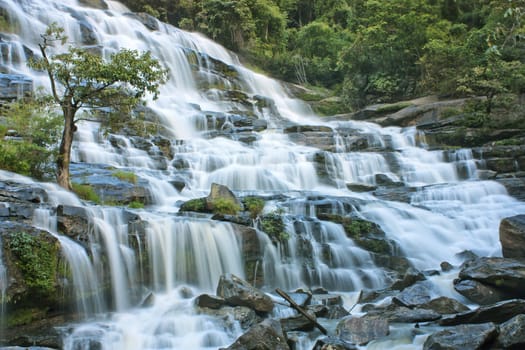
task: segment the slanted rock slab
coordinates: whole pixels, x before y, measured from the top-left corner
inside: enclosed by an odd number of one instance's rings
[[[481,324],[474,324],[460,325],[455,327],[451,327],[433,334],[428,337],[423,346],[423,350],[472,350],[481,349],[487,344],[491,342],[497,335],[497,327],[492,323],[485,323]]]
[[[274,306],[273,300],[266,294],[250,285],[249,283],[232,274],[225,274],[220,277],[217,289],[217,296],[225,299],[226,303],[232,306],[246,306],[258,312],[267,313],[272,311]]]

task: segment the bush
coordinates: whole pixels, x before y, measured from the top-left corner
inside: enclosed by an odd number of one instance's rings
[[[24,175],[42,179],[51,175],[53,170],[52,157],[54,153],[47,149],[25,141],[3,140],[0,143],[0,168]]]
[[[131,172],[123,171],[120,170],[115,172],[111,175],[123,181],[126,181],[135,184],[136,184],[138,180],[137,175]]]
[[[245,207],[250,213],[251,218],[255,218],[259,216],[259,215],[262,211],[264,209],[265,203],[263,199],[255,197],[247,197],[243,199],[243,202]]]
[[[95,191],[92,186],[84,184],[72,183],[72,188],[74,193],[75,192],[81,199],[91,201],[96,203],[100,203],[100,199],[98,195]]]
[[[222,198],[218,198],[214,200],[212,204],[213,208],[213,213],[217,214],[228,215],[234,215],[241,210],[240,206],[232,200],[230,199]]]

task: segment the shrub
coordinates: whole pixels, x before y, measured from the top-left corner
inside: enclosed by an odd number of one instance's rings
[[[276,212],[268,214],[261,217],[260,226],[261,230],[265,232],[274,242],[283,242],[289,240],[289,235],[286,231],[284,222],[281,215]]]
[[[111,175],[123,181],[126,181],[135,184],[137,183],[138,179],[136,175],[137,174],[131,173],[133,172],[123,171],[120,170],[115,172]]]
[[[47,149],[34,144],[23,141],[3,140],[0,143],[0,168],[24,175],[41,179],[51,174],[53,169],[52,158],[53,153]]]
[[[82,199],[90,201],[97,203],[100,203],[100,199],[98,195],[95,191],[92,186],[85,184],[72,183],[72,187],[73,191],[74,192]]]
[[[260,198],[254,197],[247,197],[243,199],[244,206],[250,213],[250,217],[253,218],[257,218],[264,208],[265,204],[264,200]]]
[[[128,204],[128,206],[129,208],[134,209],[143,209],[145,205],[144,204],[143,202],[137,201],[133,201]]]
[[[222,198],[218,198],[214,200],[212,204],[213,208],[213,212],[216,214],[229,215],[233,215],[237,214],[237,212],[241,210],[241,207],[234,201],[230,199]]]

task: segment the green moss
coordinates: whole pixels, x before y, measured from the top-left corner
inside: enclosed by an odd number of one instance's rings
[[[286,242],[289,238],[289,233],[286,232],[284,222],[281,216],[277,213],[270,213],[262,216],[260,222],[260,226],[261,230],[265,232],[274,242]]]
[[[7,247],[15,259],[15,264],[22,274],[25,284],[32,292],[35,296],[50,297],[56,294],[57,285],[57,281],[59,273],[59,255],[60,247],[58,242],[49,240],[45,233],[42,233],[38,236],[33,236],[24,232],[17,232],[9,234],[7,242]]]
[[[409,107],[413,105],[413,103],[409,102],[397,102],[399,103],[386,104],[379,107],[376,112],[379,113],[391,113],[396,112],[402,109]]]
[[[372,230],[373,226],[374,225],[370,222],[365,220],[357,219],[351,219],[343,221],[343,225],[344,229],[348,236],[353,238],[356,237],[362,236],[368,233]]]
[[[82,199],[90,201],[97,203],[101,202],[99,197],[91,185],[84,184],[72,183],[72,187],[73,191],[74,192]]]
[[[145,205],[142,202],[138,201],[133,201],[128,204],[128,206],[129,208],[134,209],[143,209]]]
[[[5,324],[8,328],[15,327],[31,323],[32,322],[44,318],[46,313],[46,310],[35,308],[27,308],[14,310],[8,313],[7,314],[6,322]]]
[[[206,212],[207,212],[207,207],[206,198],[195,198],[197,199],[192,199],[184,203],[183,204],[180,209],[182,211]]]
[[[217,214],[228,215],[234,215],[241,210],[241,207],[234,201],[230,199],[224,198],[217,198],[212,202],[213,212],[213,213]]]
[[[135,173],[120,170],[113,173],[111,175],[123,181],[126,181],[131,183],[136,184],[138,180],[138,178]]]
[[[264,208],[265,204],[264,200],[260,198],[254,197],[247,197],[243,199],[243,203],[247,211],[249,211],[250,215],[251,218],[255,218],[258,217]]]

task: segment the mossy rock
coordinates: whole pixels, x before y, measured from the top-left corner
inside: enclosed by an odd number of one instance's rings
[[[284,222],[282,216],[277,213],[270,213],[260,217],[259,226],[261,230],[267,234],[274,243],[282,243],[286,242],[289,238],[289,234],[286,230]]]
[[[41,305],[46,303],[59,304],[59,291],[62,287],[60,281],[66,276],[66,267],[61,258],[61,248],[57,239],[45,231],[35,229],[31,231],[12,231],[3,235],[4,259],[8,268],[10,276],[15,277],[15,282],[8,286],[6,298],[8,303],[29,304],[37,303]]]
[[[183,203],[180,208],[181,213],[182,212],[194,212],[207,213],[211,213],[211,210],[208,209],[206,197],[202,197],[204,198],[195,198]]]

